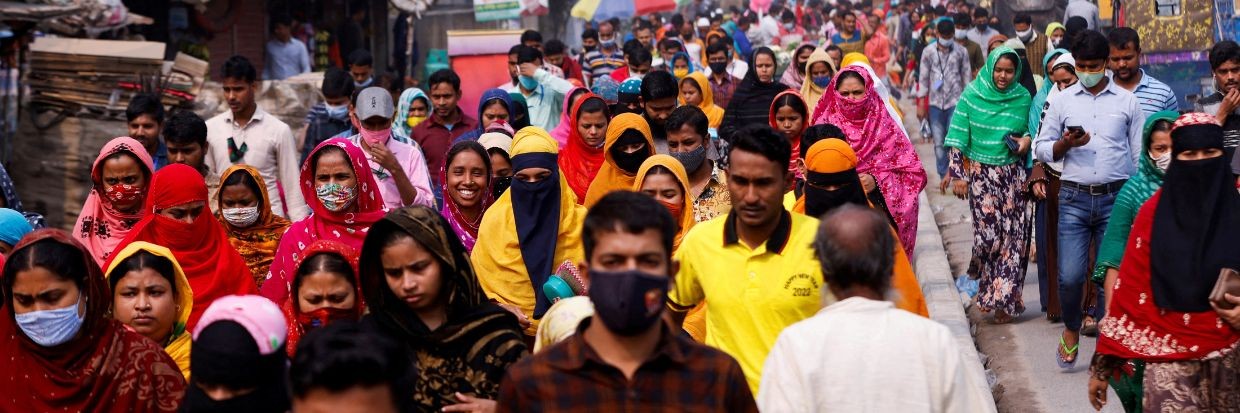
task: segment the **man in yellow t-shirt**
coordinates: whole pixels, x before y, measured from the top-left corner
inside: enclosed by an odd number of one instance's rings
[[[739,361],[752,391],[757,393],[763,364],[777,337],[784,327],[814,315],[821,306],[822,275],[820,266],[811,247],[819,223],[816,219],[787,211],[782,205],[783,191],[793,176],[788,171],[791,148],[785,137],[764,124],[745,128],[732,137],[728,188],[733,200],[731,213],[697,225],[687,234],[677,254],[680,267],[668,299],[677,310],[686,311],[704,300],[710,303],[707,315],[707,344],[727,352]]]

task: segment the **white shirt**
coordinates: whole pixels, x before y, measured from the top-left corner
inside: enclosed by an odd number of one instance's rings
[[[994,412],[996,407],[983,396],[990,391],[983,380],[966,371],[958,345],[946,327],[933,321],[894,307],[894,303],[854,297],[827,306],[812,317],[792,325],[782,331],[765,363],[757,403],[763,413],[802,412]]]
[[[273,213],[297,222],[310,213],[299,184],[300,174],[299,156],[295,139],[288,125],[261,109],[257,107],[249,123],[240,128],[234,120],[231,111],[224,112],[206,121],[207,129],[208,151],[205,161],[210,171],[217,174],[235,163],[230,160],[228,139],[233,137],[237,147],[247,147],[244,156],[236,163],[250,165],[258,170],[266,184]],[[277,185],[279,182],[283,188],[283,200]],[[284,213],[286,201],[288,213]]]

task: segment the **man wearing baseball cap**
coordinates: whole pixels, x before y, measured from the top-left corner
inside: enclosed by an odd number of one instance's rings
[[[426,159],[419,147],[412,143],[407,143],[391,138],[392,122],[395,112],[391,94],[385,89],[378,87],[369,87],[360,92],[353,103],[353,111],[351,115],[355,124],[360,126],[359,133],[348,138],[365,151],[386,206],[391,209],[414,205],[424,205],[435,208],[434,196],[431,191]]]

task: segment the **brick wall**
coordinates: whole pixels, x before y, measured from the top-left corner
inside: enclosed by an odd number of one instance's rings
[[[210,66],[209,79],[218,80],[224,62],[233,55],[241,55],[247,57],[256,67],[261,78],[265,58],[264,53],[264,46],[268,38],[266,5],[266,1],[245,0],[235,1],[216,0],[209,3],[208,10],[208,16],[222,16],[230,3],[239,5],[241,14],[233,27],[216,34],[208,43],[210,54]]]

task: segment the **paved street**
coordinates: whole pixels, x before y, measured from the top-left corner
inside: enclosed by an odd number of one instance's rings
[[[989,357],[987,368],[997,376],[1000,389],[995,393],[1000,412],[1093,412],[1086,398],[1088,360],[1093,353],[1095,339],[1083,337],[1077,366],[1068,372],[1060,369],[1055,362],[1055,351],[1063,325],[1049,323],[1040,310],[1036,263],[1030,263],[1023,295],[1027,310],[1010,325],[993,325],[974,308],[970,308],[970,318],[976,322],[979,351]],[[940,228],[953,275],[965,273],[970,258],[972,242],[972,222],[966,201],[939,192],[933,145],[920,142],[914,108],[907,100],[901,103],[906,116],[906,127],[913,136],[920,157],[928,172],[929,178],[926,191]],[[1123,412],[1113,393],[1109,396],[1113,402],[1101,411],[1105,412]]]

